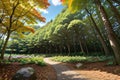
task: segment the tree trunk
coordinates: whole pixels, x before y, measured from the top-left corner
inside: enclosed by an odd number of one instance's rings
[[[120,16],[119,11],[115,8],[110,0],[107,0],[107,1],[110,5],[111,8],[114,13],[114,15],[118,21],[120,25]]]
[[[0,47],[0,51],[1,53],[1,48],[2,48],[4,41],[4,37],[1,41]]]
[[[116,63],[117,64],[119,64],[120,66],[120,45],[119,40],[115,33],[114,32],[111,24],[108,18],[107,14],[104,9],[104,8],[101,4],[100,0],[93,0],[95,1],[97,6],[99,10],[103,21],[106,29],[107,31],[108,37],[113,50],[115,55]]]
[[[74,43],[73,45],[74,49],[74,53],[78,52],[76,50],[76,44]]]
[[[62,51],[62,48],[60,44],[59,47],[60,54],[64,53]]]
[[[84,41],[86,53],[87,55],[89,53],[87,43],[85,37],[83,37],[84,39]]]
[[[10,31],[8,31],[7,36],[5,40],[5,42],[2,49],[0,58],[1,58],[2,61],[4,58],[5,50],[10,36]]]
[[[55,47],[55,52],[58,53],[58,48],[56,44]]]
[[[68,55],[69,56],[71,52],[70,51],[70,45],[68,44],[67,43]]]
[[[81,52],[84,52],[83,46],[81,40],[79,40],[79,44],[81,49]]]
[[[74,53],[78,52],[76,50],[76,45],[75,38],[73,38],[73,45],[74,51],[73,49]]]
[[[89,14],[94,26],[93,26],[95,29],[99,37],[100,43],[101,41],[102,46],[104,49],[106,55],[108,55],[110,53],[109,49],[108,49],[103,37],[95,21],[92,16],[92,15],[88,10],[87,8],[86,10],[88,14]]]

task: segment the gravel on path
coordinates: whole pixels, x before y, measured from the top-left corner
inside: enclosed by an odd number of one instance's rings
[[[57,80],[89,80],[75,71],[74,70],[70,70],[67,66],[63,65],[59,62],[55,62],[50,60],[50,58],[45,58],[44,61],[48,64],[52,65],[56,72],[57,76]]]

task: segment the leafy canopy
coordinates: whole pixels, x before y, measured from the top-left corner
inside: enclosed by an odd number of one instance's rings
[[[79,11],[81,9],[86,7],[88,0],[62,0],[60,1],[64,4],[62,5],[67,5],[69,9],[72,13]]]
[[[28,26],[25,26],[25,24],[33,24],[37,22],[37,20],[39,20],[43,22],[45,22],[45,18],[41,16],[40,11],[39,13],[37,9],[40,8],[44,9],[49,8],[47,7],[51,4],[48,3],[48,0],[26,0],[28,1],[24,0],[0,0],[0,29],[1,29],[0,33],[7,33],[7,31],[14,32],[12,31],[16,31],[18,34],[22,34],[24,32],[33,32],[34,34],[34,29]]]

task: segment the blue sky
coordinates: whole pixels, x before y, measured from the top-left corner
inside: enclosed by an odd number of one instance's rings
[[[40,21],[39,25],[41,26],[45,25],[48,21],[52,20],[61,12],[64,7],[61,5],[60,0],[49,0],[50,5],[48,9],[44,10],[41,10],[42,14],[42,17],[43,15],[46,19],[46,23],[41,23]]]

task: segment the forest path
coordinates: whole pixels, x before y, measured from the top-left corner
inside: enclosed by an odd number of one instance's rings
[[[44,60],[46,63],[51,65],[51,67],[52,65],[55,70],[57,75],[57,80],[89,80],[78,73],[73,70],[71,70],[66,66],[62,64],[59,62],[55,62],[50,60],[50,58],[44,58]]]

